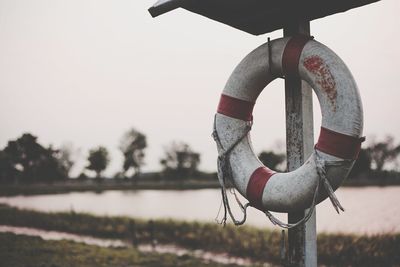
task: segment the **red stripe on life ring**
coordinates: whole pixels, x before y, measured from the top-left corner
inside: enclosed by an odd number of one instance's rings
[[[325,153],[344,159],[353,159],[353,160],[357,159],[361,148],[361,143],[366,139],[362,136],[361,138],[347,135],[333,131],[323,127],[322,126],[319,138],[315,148]]]
[[[298,68],[300,57],[304,47],[308,41],[313,39],[313,37],[304,35],[296,35],[291,38],[287,43],[284,50],[282,60],[282,65],[283,73],[288,76],[298,76]]]
[[[250,178],[247,186],[246,193],[247,198],[252,206],[260,210],[263,210],[262,203],[262,197],[264,189],[267,183],[271,176],[277,173],[264,166],[261,167],[257,168],[252,174]]]
[[[252,114],[255,103],[243,100],[226,95],[222,94],[220,100],[218,107],[217,112],[218,113],[234,118],[246,121],[251,121],[252,119]]]

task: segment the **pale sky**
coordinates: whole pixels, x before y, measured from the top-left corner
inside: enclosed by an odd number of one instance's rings
[[[259,36],[254,36],[181,9],[169,13],[154,19],[146,11],[156,0],[0,0],[0,149],[4,148],[8,140],[17,138],[26,131],[38,136],[41,144],[59,146],[64,143],[71,143],[82,151],[79,164],[73,173],[80,173],[88,149],[100,145],[106,146],[111,151],[112,161],[106,173],[112,175],[121,168],[122,158],[117,148],[122,134],[132,126],[147,135],[149,146],[147,150],[145,171],[160,170],[159,160],[165,146],[174,140],[187,142],[202,155],[201,170],[215,171],[216,161],[216,148],[211,136],[213,116],[223,87],[233,69],[246,54],[266,41],[267,37],[276,38],[283,36],[281,31]],[[383,0],[374,4],[311,22],[311,32],[317,40],[331,48],[346,62],[357,82],[361,93],[364,109],[364,133],[369,139],[373,136],[380,138],[390,133],[400,142],[400,125],[398,115],[400,95],[399,79],[400,45],[400,0]],[[284,90],[282,81],[275,81],[261,95],[254,111],[255,123],[252,134],[255,151],[274,148],[277,141],[285,141]],[[318,136],[320,123],[319,106],[315,103],[315,135]]]

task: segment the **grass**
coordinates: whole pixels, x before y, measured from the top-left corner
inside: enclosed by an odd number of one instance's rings
[[[224,266],[211,262],[207,263],[187,255],[183,256],[177,256],[170,254],[142,253],[132,248],[105,248],[77,243],[69,241],[45,241],[38,237],[32,237],[15,235],[10,233],[0,233],[0,267],[65,267],[75,266],[96,267],[104,267],[108,266],[119,267],[137,266],[150,267],[158,267],[162,266],[171,267],[175,267],[220,266]]]
[[[169,220],[157,220],[152,222],[124,217],[103,217],[77,213],[45,213],[18,209],[3,205],[0,208],[0,224],[33,227],[42,229],[62,231],[79,234],[91,235],[96,237],[117,238],[123,239],[132,238],[134,228],[135,238],[138,242],[150,242],[154,238],[161,243],[172,243],[192,249],[200,248],[207,251],[225,252],[235,256],[251,258],[258,261],[266,261],[279,264],[279,252],[280,236],[279,232],[245,226],[237,227],[229,225],[223,227],[214,223],[185,222]],[[322,234],[318,236],[318,259],[321,264],[336,266],[400,266],[400,234],[369,236],[343,235],[339,234],[333,235]]]
[[[178,245],[193,249],[200,248],[204,250],[219,252],[227,252],[233,255],[239,256],[250,257],[257,259],[259,255],[268,255],[267,259],[275,261],[279,260],[278,245],[280,241],[280,235],[276,232],[266,231],[248,227],[241,227],[239,232],[237,227],[229,226],[223,228],[218,225],[206,223],[192,223],[169,220],[157,220],[152,222],[124,217],[103,217],[80,213],[47,213],[25,210],[21,210],[0,204],[0,224],[7,225],[32,227],[41,229],[61,231],[65,232],[88,235],[107,238],[117,238],[121,239],[132,238],[132,228],[135,228],[135,239],[141,243],[150,243],[154,237],[159,243],[174,243]],[[239,241],[243,237],[245,241]],[[255,248],[254,244],[258,244]],[[268,237],[264,236],[266,233]]]

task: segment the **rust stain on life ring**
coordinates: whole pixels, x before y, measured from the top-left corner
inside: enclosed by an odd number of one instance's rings
[[[320,85],[323,90],[325,91],[334,111],[336,111],[336,97],[337,99],[336,83],[328,67],[319,56],[314,55],[306,58],[303,63],[304,67],[309,71],[315,75],[316,75],[316,83]]]

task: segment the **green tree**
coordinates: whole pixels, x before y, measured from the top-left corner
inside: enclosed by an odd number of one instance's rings
[[[276,153],[272,151],[262,151],[258,156],[259,159],[264,165],[273,170],[278,170],[278,166],[285,160],[285,155],[283,154]]]
[[[7,183],[18,182],[18,178],[20,177],[21,173],[21,171],[16,168],[16,167],[7,153],[3,151],[0,151],[0,183]]]
[[[37,137],[25,132],[22,136],[15,140],[9,141],[7,145],[2,152],[0,156],[1,163],[0,172],[1,172],[0,176],[4,177],[7,176],[9,181],[11,179],[15,182],[41,182],[39,181],[50,182],[66,178],[66,173],[58,163],[57,158],[58,150],[53,149],[52,147],[46,148],[41,145],[37,142]]]
[[[106,148],[101,146],[91,150],[90,149],[88,158],[89,164],[86,168],[95,172],[96,173],[96,177],[99,178],[101,177],[101,173],[106,169],[109,162],[109,154]]]
[[[372,142],[372,144],[367,148],[367,152],[369,153],[371,160],[374,166],[377,171],[382,171],[384,167],[387,163],[395,162],[397,158],[400,153],[400,145],[394,145],[394,138],[391,136],[387,136],[384,141],[378,142]]]
[[[123,170],[124,176],[130,170],[134,170],[134,175],[136,176],[140,174],[141,168],[144,164],[144,150],[147,146],[146,136],[142,133],[133,128],[124,134],[121,139],[119,148],[123,154],[124,158],[123,166]]]
[[[181,142],[174,142],[165,149],[165,156],[159,161],[163,167],[163,172],[168,176],[174,176],[178,178],[182,178],[196,174],[200,160],[200,154],[192,150],[188,144]]]

